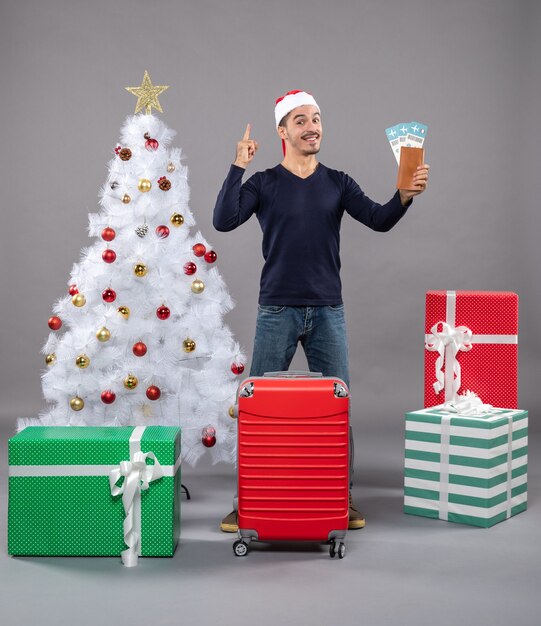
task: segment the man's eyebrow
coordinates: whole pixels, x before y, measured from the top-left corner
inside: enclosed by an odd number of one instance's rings
[[[308,117],[306,114],[296,114],[293,119]],[[313,115],[313,117],[317,116],[320,117],[320,113],[319,112],[315,112]]]

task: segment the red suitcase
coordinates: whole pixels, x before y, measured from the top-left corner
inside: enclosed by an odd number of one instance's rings
[[[330,557],[346,555],[344,540],[348,525],[349,487],[349,392],[345,383],[339,379],[310,374],[269,373],[262,377],[251,377],[242,382],[237,393],[238,437],[238,508],[239,538],[232,547],[236,556],[245,556],[251,540],[269,541],[282,540],[330,542]]]

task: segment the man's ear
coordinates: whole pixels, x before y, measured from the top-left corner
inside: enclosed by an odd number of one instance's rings
[[[286,129],[284,126],[278,126],[277,128],[277,132],[280,138],[280,139],[284,140],[288,137]]]

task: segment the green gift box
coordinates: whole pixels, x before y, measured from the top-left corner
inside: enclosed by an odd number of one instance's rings
[[[8,552],[13,555],[72,556],[121,556],[125,565],[136,565],[138,556],[173,556],[180,533],[180,428],[159,426],[137,427],[84,427],[66,426],[48,427],[34,426],[25,429],[9,440],[9,481]]]
[[[471,416],[457,415],[440,406],[406,413],[404,513],[484,527],[489,527],[527,509],[528,411],[492,408],[485,415]]]

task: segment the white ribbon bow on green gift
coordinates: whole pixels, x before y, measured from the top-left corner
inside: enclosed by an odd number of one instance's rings
[[[425,346],[428,351],[437,351],[439,354],[436,364],[436,374],[437,380],[432,384],[437,395],[443,389],[449,387],[452,391],[451,397],[447,398],[449,400],[455,397],[461,385],[461,366],[455,355],[460,351],[468,351],[472,349],[472,332],[467,326],[459,326],[455,328],[446,322],[440,321],[431,328],[431,333],[426,340]],[[450,379],[447,385],[444,383],[446,378]],[[445,375],[443,368],[445,364]]]
[[[140,507],[141,491],[147,490],[151,482],[161,478],[164,474],[162,467],[153,452],[144,453],[139,451],[133,454],[131,461],[122,461],[118,467],[111,471],[109,477],[111,493],[114,497],[122,494],[122,500],[126,516],[123,524],[124,534],[124,541],[128,548],[121,553],[122,563],[129,568],[137,565],[141,542],[141,511]],[[154,465],[146,465],[147,457],[154,461]],[[121,484],[116,485],[121,478],[125,478]]]
[[[480,417],[491,413],[492,409],[492,405],[483,403],[480,397],[474,392],[468,390],[463,394],[459,394],[452,400],[440,406],[444,409],[459,416],[470,417]]]

